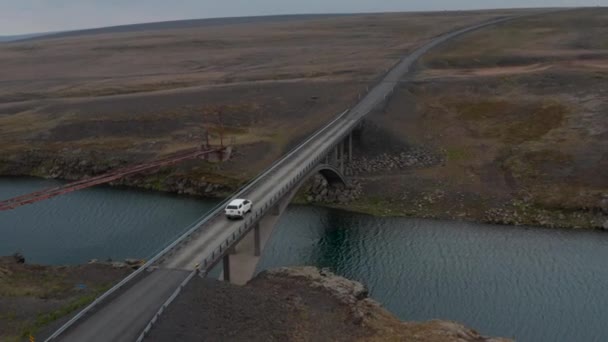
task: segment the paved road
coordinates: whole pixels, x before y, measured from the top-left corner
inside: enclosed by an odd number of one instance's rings
[[[59,340],[66,341],[113,341],[117,342],[134,340],[161,305],[187,276],[189,270],[193,270],[196,264],[212,253],[218,246],[239,229],[242,221],[230,221],[219,215],[209,221],[197,231],[196,235],[162,263],[159,269],[152,272],[113,300],[95,314],[71,329]],[[450,33],[439,37],[408,55],[346,115],[339,120],[335,121],[315,139],[304,145],[298,153],[282,161],[280,167],[267,176],[257,179],[247,196],[255,205],[254,212],[271,200],[278,190],[297,177],[301,170],[319,157],[327,149],[332,147],[354,128],[360,119],[371,111],[390,94],[396,85],[409,71],[413,63],[430,49],[458,35],[501,22],[509,18],[495,20]]]
[[[189,272],[178,270],[170,270],[165,269],[154,271],[123,293],[115,300],[95,313],[91,318],[82,322],[74,330],[69,330],[61,340],[78,342],[89,341],[135,341],[150,319],[183,280],[187,277]]]

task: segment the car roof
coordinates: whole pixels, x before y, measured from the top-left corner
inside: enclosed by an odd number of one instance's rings
[[[247,200],[244,199],[235,199],[231,201],[228,205],[237,205],[237,206],[241,204],[243,204],[243,202]]]

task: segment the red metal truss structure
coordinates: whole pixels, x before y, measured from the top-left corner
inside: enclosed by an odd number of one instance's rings
[[[130,166],[112,171],[101,175],[65,184],[54,188],[50,188],[9,199],[0,202],[0,211],[10,210],[25,205],[48,199],[57,196],[71,192],[101,184],[108,183],[126,176],[178,163],[182,161],[201,157],[213,153],[221,153],[225,148],[220,148],[214,148],[185,152],[165,158],[142,164]]]

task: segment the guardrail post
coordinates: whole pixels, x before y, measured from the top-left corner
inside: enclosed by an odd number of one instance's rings
[[[258,223],[256,223],[254,227],[254,256],[259,257],[261,254],[261,249],[260,242],[261,244],[260,237],[260,224]]]
[[[226,282],[230,282],[230,258],[229,254],[228,254],[223,257],[223,280]]]

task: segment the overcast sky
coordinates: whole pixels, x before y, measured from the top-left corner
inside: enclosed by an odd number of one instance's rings
[[[161,0],[0,0],[0,35],[8,35],[99,27],[135,23],[197,18],[306,13],[340,13],[363,12],[441,10],[520,7],[577,6],[608,6],[608,0],[424,0],[209,0],[177,0],[173,1]]]

